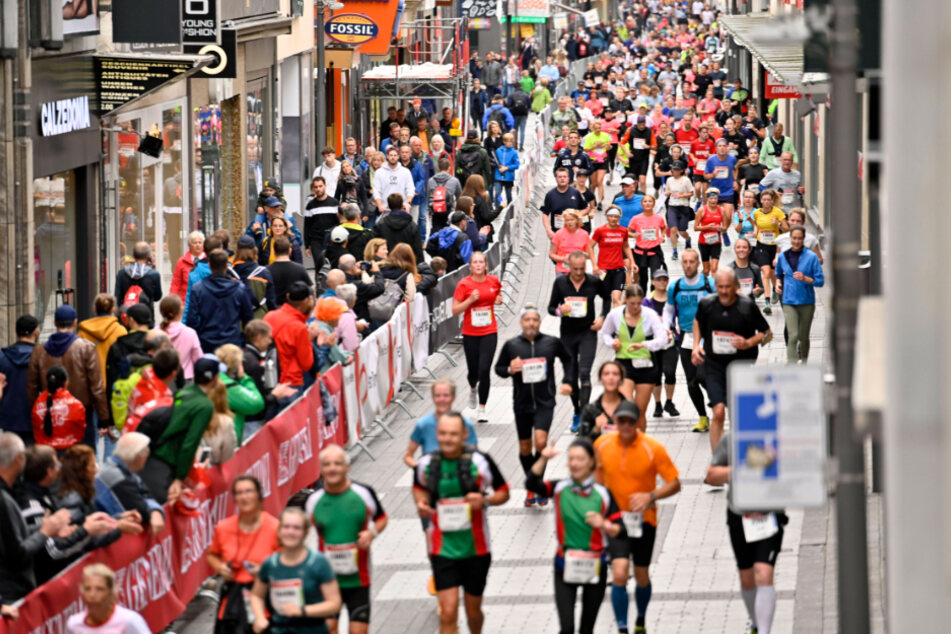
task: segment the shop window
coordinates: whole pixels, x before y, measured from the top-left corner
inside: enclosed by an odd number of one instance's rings
[[[249,220],[256,212],[258,194],[262,191],[264,179],[273,175],[265,172],[268,163],[266,123],[269,110],[267,99],[267,82],[266,77],[248,82],[246,86],[247,112],[246,128],[247,142],[247,200]]]
[[[162,111],[162,122],[163,154],[161,158],[163,190],[162,205],[165,223],[164,240],[164,251],[167,256],[165,260],[166,267],[173,267],[182,254],[188,230],[183,213],[182,140],[182,108],[178,106]]]
[[[56,308],[63,303],[75,304],[75,294],[77,269],[76,256],[76,233],[77,200],[76,177],[73,171],[35,179],[33,184],[34,198],[34,224],[35,228],[34,245],[36,296],[35,316],[41,321],[43,331],[53,330],[53,316]]]
[[[194,127],[196,131],[195,156],[194,154],[196,179],[195,198],[195,208],[198,228],[207,234],[214,232],[220,226],[217,211],[219,207],[219,188],[217,180],[220,169],[221,145],[222,141],[221,108],[217,104],[194,108]]]

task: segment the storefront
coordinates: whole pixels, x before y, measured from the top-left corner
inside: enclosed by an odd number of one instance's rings
[[[81,318],[90,315],[92,302],[101,282],[100,254],[97,247],[100,138],[97,97],[92,56],[36,58],[32,61],[32,109],[34,120],[30,128],[33,147],[33,252],[35,276],[35,314],[41,322],[44,333],[52,330],[54,309],[64,303],[74,304]]]

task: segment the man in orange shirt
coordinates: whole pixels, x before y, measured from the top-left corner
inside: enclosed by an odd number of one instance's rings
[[[287,385],[296,390],[294,394],[282,400],[279,404],[282,407],[297,398],[304,386],[304,373],[315,373],[317,358],[312,342],[320,333],[316,327],[310,329],[306,323],[314,308],[315,302],[312,288],[302,281],[292,283],[287,293],[287,300],[279,309],[265,314],[264,321],[272,328],[272,337],[278,352],[278,360],[280,371],[279,382]]]
[[[600,436],[595,443],[597,466],[595,476],[598,482],[607,486],[621,510],[625,533],[610,541],[612,576],[611,600],[619,631],[627,633],[628,598],[626,584],[629,578],[629,559],[633,557],[636,586],[635,593],[638,615],[633,633],[646,633],[645,616],[651,593],[651,586],[648,571],[656,535],[657,520],[656,501],[672,496],[681,490],[679,474],[662,443],[638,430],[635,424],[639,417],[639,409],[635,403],[625,400],[618,406],[614,416],[618,431]],[[660,487],[656,486],[658,474],[666,482]]]

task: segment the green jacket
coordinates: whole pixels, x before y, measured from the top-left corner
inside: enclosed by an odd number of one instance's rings
[[[532,109],[536,114],[540,113],[552,100],[552,97],[548,89],[539,85],[534,89],[532,97]]]
[[[523,91],[527,94],[531,94],[535,86],[535,81],[529,76],[525,76],[520,78],[519,82],[520,82]]]
[[[152,451],[152,455],[173,467],[175,479],[184,480],[194,463],[196,452],[214,411],[214,406],[201,387],[194,385],[190,385],[177,392],[174,399],[172,415],[168,426],[161,436],[157,447]]]
[[[224,373],[220,373],[219,378],[226,387],[228,404],[234,416],[234,424],[238,447],[240,446],[245,422],[247,415],[253,415],[259,413],[264,407],[265,403],[264,399],[258,390],[252,378],[246,374],[239,380],[236,380]]]
[[[782,144],[777,148],[772,136],[768,136],[762,143],[761,159],[770,170],[774,169],[780,166],[779,158],[782,153],[787,151],[792,153],[794,163],[799,163],[799,158],[791,138],[787,136],[783,137]]]

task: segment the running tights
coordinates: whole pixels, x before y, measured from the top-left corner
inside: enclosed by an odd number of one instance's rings
[[[591,373],[597,348],[597,332],[587,329],[577,333],[562,333],[561,338],[568,350],[578,369],[577,378],[572,384],[571,398],[575,414],[579,414],[584,407],[590,401],[591,389]]]
[[[681,362],[686,376],[689,396],[696,409],[699,417],[707,417],[703,393],[700,386],[700,380],[698,374],[698,367],[693,365],[691,358],[692,350],[681,348],[680,351]]]
[[[492,365],[497,345],[497,332],[486,335],[479,336],[469,335],[463,335],[463,345],[467,368],[467,377],[470,388],[474,388],[478,384],[479,405],[487,404],[490,390],[491,372]]]
[[[815,309],[815,304],[793,305],[783,304],[782,308],[784,315],[786,328],[788,329],[787,350],[787,362],[794,363],[801,358],[804,362],[808,360],[810,349],[810,331]]]
[[[603,601],[606,589],[606,574],[608,566],[602,561],[601,572],[601,577],[598,584],[566,584],[563,579],[564,573],[555,565],[555,598],[559,619],[561,634],[571,634],[575,633],[574,618],[577,589],[581,588],[582,594],[582,611],[578,633],[583,634],[592,634],[600,607]]]

